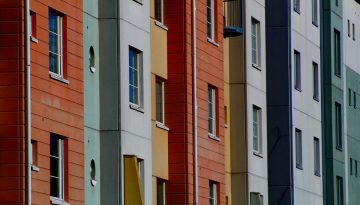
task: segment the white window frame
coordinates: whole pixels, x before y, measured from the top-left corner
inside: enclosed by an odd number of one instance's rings
[[[260,25],[260,21],[252,17],[251,20],[251,43],[252,53],[251,51],[252,57],[252,65],[258,68],[260,68],[261,64],[261,50]]]
[[[208,108],[210,107],[212,115],[210,114],[210,110],[208,110],[208,133],[210,137],[215,138],[216,138],[217,128],[217,122],[216,117],[217,119],[216,112],[216,89],[213,87],[209,85],[208,88]],[[211,122],[212,130],[210,130],[210,129],[210,124]]]
[[[213,42],[215,38],[215,4],[214,6],[215,0],[206,0],[206,11],[207,31],[207,36],[209,40]],[[210,23],[207,18],[209,14],[210,16]],[[209,34],[208,28],[209,30],[209,23],[210,24],[210,28],[211,30]],[[208,13],[209,11],[210,9],[210,14]],[[208,4],[209,2],[210,4],[210,5]],[[208,35],[210,34],[210,36]]]
[[[301,130],[296,128],[295,131],[295,156],[296,168],[301,170],[303,169],[302,152],[302,132]]]
[[[164,81],[161,79],[157,78],[155,84],[155,93],[156,97],[155,99],[156,107],[155,105],[156,111],[156,121],[162,124],[165,124],[165,106],[164,101],[165,103],[164,92]],[[161,111],[160,116],[161,114],[161,119],[158,119],[158,99],[159,101],[158,94],[158,84],[162,84],[160,85],[161,87],[160,99],[161,101]]]
[[[58,169],[60,173],[59,172],[59,177],[53,176],[51,176],[51,165],[50,168],[50,179],[52,178],[56,178],[60,179],[59,188],[58,186],[59,194],[58,192],[59,197],[55,196],[49,196],[52,198],[50,199],[59,200],[64,200],[64,140],[56,136],[53,136],[52,134],[51,138],[55,138],[57,140],[58,146],[58,156],[55,156],[51,155],[51,150],[50,153],[50,159],[53,158],[59,159],[58,160],[58,165],[59,169]],[[50,194],[51,195],[51,191]],[[50,185],[51,187],[51,184]]]
[[[262,118],[262,112],[261,108],[254,105],[253,106],[253,148],[254,154],[257,154],[261,155],[262,153],[262,122],[261,124]],[[256,117],[258,119],[255,119],[255,115]],[[257,131],[257,136],[256,134]]]
[[[143,107],[143,61],[142,57],[143,55],[142,51],[130,46],[129,49],[129,60],[132,51],[133,55],[131,61],[136,55],[136,60],[138,61],[134,61],[134,65],[132,67],[129,61],[129,99],[130,107],[136,109],[140,109],[140,111]],[[137,85],[135,85],[135,78],[133,84],[131,84],[130,79],[130,72],[133,72],[133,77],[137,77]],[[131,96],[130,92],[133,92],[133,98],[138,100],[136,101],[138,102],[132,102]],[[136,76],[134,75],[135,71],[137,71],[137,75]],[[135,91],[137,88],[137,92]]]
[[[218,197],[217,188],[218,184],[216,182],[212,181],[210,181],[209,184],[209,205],[217,205]]]
[[[58,33],[57,33],[50,31],[50,26],[49,29],[49,36],[51,32],[51,34],[55,34],[57,38],[57,44],[58,50],[57,48],[57,53],[50,51],[50,45],[51,45],[50,41],[51,39],[49,37],[49,63],[50,61],[50,54],[56,55],[57,57],[58,63],[57,68],[56,68],[58,72],[54,72],[50,70],[50,62],[49,65],[49,71],[52,76],[55,76],[63,78],[63,17],[57,13],[53,11],[49,11],[50,14],[50,12],[52,13],[56,16],[56,20]]]

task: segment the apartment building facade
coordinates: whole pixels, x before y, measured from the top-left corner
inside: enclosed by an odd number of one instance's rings
[[[226,167],[226,180],[227,198],[228,204],[268,204],[267,157],[267,123],[266,92],[266,66],[265,13],[265,1],[240,0],[238,1],[230,1],[224,3],[225,11],[225,29],[224,58],[225,83],[224,90],[225,133]]]
[[[82,31],[82,1],[70,2],[60,0],[45,2],[35,0],[25,1],[15,0],[1,3],[1,16],[1,74],[3,94],[2,99],[1,124],[0,128],[1,136],[0,160],[1,179],[0,203],[10,204],[84,204],[83,182],[84,181],[83,164],[84,151],[83,96]]]
[[[320,28],[321,24],[319,12],[320,5],[318,0],[306,1],[282,1],[266,1],[267,71],[268,146],[269,180],[269,204],[323,204],[322,154],[322,121],[320,75],[321,61],[320,50]]]
[[[224,90],[223,51],[223,2],[215,0],[186,1],[175,0],[165,1],[166,9],[166,25],[168,29],[168,77],[165,84],[165,108],[167,112],[166,123],[170,130],[168,134],[169,166],[169,179],[167,183],[167,204],[226,204],[225,193],[224,118],[223,108],[224,104],[223,94]]]

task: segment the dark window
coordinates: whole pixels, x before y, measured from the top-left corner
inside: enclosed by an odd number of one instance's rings
[[[299,52],[295,50],[294,53],[294,67],[295,83],[295,89],[299,91],[301,91],[301,59],[300,52]]]
[[[64,199],[64,146],[63,139],[53,134],[51,134],[50,143],[50,190],[51,196],[60,199]]]
[[[350,166],[349,164],[350,168],[350,175],[353,175],[353,160],[354,159],[350,158]]]
[[[312,0],[312,23],[317,26],[318,24],[318,0]]]
[[[164,4],[163,0],[155,0],[155,18],[158,22],[165,23],[163,22],[164,20]]]
[[[295,148],[296,154],[295,152],[296,156],[296,168],[300,169],[304,168],[302,166],[302,131],[298,129],[295,129]]]
[[[293,2],[294,6],[293,4],[294,10],[295,11],[300,14],[300,0],[294,0]]]
[[[50,72],[60,77],[64,76],[63,75],[63,37],[62,16],[55,12],[51,10],[49,12],[49,64],[49,68]]]
[[[314,137],[314,173],[316,176],[320,176],[321,171],[320,170],[320,142],[318,138]]]
[[[340,150],[342,150],[342,116],[341,105],[339,103],[335,103],[335,126],[336,144],[336,148]]]
[[[156,82],[156,121],[159,122],[164,123],[164,81],[160,79],[157,79]]]
[[[215,32],[215,14],[215,6],[214,1],[216,0],[206,0],[206,5],[207,11],[206,9],[207,21],[207,37],[212,40],[214,40]]]
[[[142,107],[142,75],[143,77],[142,70],[142,52],[134,48],[130,47],[129,50],[129,101],[133,104],[139,106],[137,107]]]
[[[317,65],[314,61],[313,64],[313,99],[317,100],[318,102],[319,98],[319,78],[318,63]]]
[[[165,181],[161,180],[162,179],[157,179],[157,205],[165,205],[166,203],[165,204],[166,199],[165,188]]]
[[[335,75],[338,75],[336,76],[341,77],[341,45],[340,33],[339,31],[335,29],[334,32],[334,63]]]
[[[337,205],[342,205],[344,204],[343,189],[343,181],[342,177],[337,176],[336,180],[337,180]]]

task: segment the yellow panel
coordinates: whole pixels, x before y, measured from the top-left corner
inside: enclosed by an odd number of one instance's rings
[[[152,139],[152,153],[153,159],[152,157],[153,176],[167,180],[168,178],[168,132],[165,130],[159,128],[155,126],[155,121],[152,121],[152,134],[153,132]]]
[[[150,34],[151,42],[151,72],[160,77],[167,79],[167,31],[159,26],[155,25],[155,20],[151,19],[151,30]]]
[[[141,192],[140,178],[137,165],[137,158],[134,156],[124,156],[124,199],[125,205],[144,205],[143,200]]]

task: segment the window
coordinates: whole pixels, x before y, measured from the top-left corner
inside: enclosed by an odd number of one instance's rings
[[[51,134],[50,143],[50,189],[51,195],[49,196],[62,200],[64,199],[64,140],[55,135]]]
[[[355,160],[355,165],[354,163],[355,167],[355,177],[358,177],[358,162],[359,161]]]
[[[336,144],[336,148],[340,150],[342,150],[342,122],[341,105],[339,103],[335,103],[335,128]]]
[[[343,181],[342,177],[337,176],[336,178],[337,194],[337,205],[342,205],[344,204],[343,189]]]
[[[216,0],[206,0],[206,4],[207,12],[206,10],[207,20],[207,36],[210,40],[214,41],[215,35],[215,28],[214,7],[215,9],[214,2]]]
[[[216,137],[216,131],[217,126],[216,117],[216,91],[214,87],[210,86],[208,86],[208,132],[212,137]]]
[[[250,205],[263,205],[263,195],[259,194],[261,193],[256,193],[252,192],[250,194]]]
[[[318,0],[312,0],[312,22],[316,27],[318,24]]]
[[[337,6],[339,6],[339,0],[335,0],[336,7]]]
[[[349,164],[350,168],[350,175],[353,175],[353,160],[354,159],[350,158],[350,166]]]
[[[156,79],[156,121],[164,124],[164,81],[160,79]]]
[[[301,91],[301,64],[300,60],[301,62],[301,57],[299,52],[295,50],[294,53],[294,65],[295,73],[294,71],[295,79],[295,89],[299,91]]]
[[[49,13],[49,71],[54,74],[60,77],[64,76],[63,75],[63,56],[62,58],[63,50],[63,43],[62,32],[63,28],[62,23],[62,16],[61,16],[55,12],[50,10]]]
[[[313,99],[314,99],[318,101],[319,101],[319,77],[318,64],[314,62],[313,63]]]
[[[318,138],[314,137],[314,173],[316,176],[320,176],[320,143]]]
[[[166,199],[165,188],[165,182],[163,180],[159,179],[157,179],[157,205],[165,205],[166,203],[165,204]]]
[[[163,0],[155,0],[155,20],[157,20],[159,22],[164,23],[164,5]]]
[[[142,94],[143,90],[142,86],[142,81],[143,77],[142,72],[143,72],[142,65],[142,52],[134,48],[130,47],[129,52],[129,102],[141,108],[142,108]]]
[[[353,94],[351,89],[349,88],[348,92],[349,98],[349,106],[352,106],[352,96]]]
[[[353,102],[354,100],[353,104],[355,105],[353,105],[356,110],[357,106],[357,98],[355,90],[353,93]]]
[[[261,54],[260,37],[260,22],[253,18],[252,17],[251,24],[251,36],[252,54],[252,64],[257,67],[260,67],[261,61],[261,57],[260,59]]]
[[[29,30],[31,38],[32,37],[36,37],[36,13],[32,11],[30,11],[30,17],[29,24],[30,24],[29,26],[30,30]]]
[[[300,14],[300,0],[293,0],[294,7],[293,5],[294,8],[294,12],[295,11]]]
[[[353,22],[352,24],[352,30],[353,40],[355,41],[356,38],[355,37],[356,32],[355,28],[355,24]]]
[[[137,158],[137,164],[138,172],[139,180],[141,191],[142,198],[144,198],[144,190],[145,192],[144,186],[145,188],[144,183],[144,172],[145,174],[144,169],[144,160],[139,158]]]
[[[210,181],[209,184],[209,204],[211,205],[215,205],[219,204],[217,203],[218,197],[218,189],[217,191],[218,184],[216,182]]]
[[[351,37],[351,33],[350,28],[351,30],[350,25],[350,21],[348,18],[347,23],[347,27],[348,37]]]
[[[253,106],[253,149],[255,153],[260,154],[261,154],[262,148],[262,141],[261,137],[262,133],[261,126],[261,109],[258,107],[257,106]]]
[[[301,130],[297,129],[295,129],[295,143],[296,159],[296,168],[301,169],[302,169],[302,134]]]
[[[340,32],[335,29],[334,32],[334,59],[335,75],[338,75],[336,76],[341,77],[341,57],[340,36]]]
[[[228,125],[228,111],[227,106],[224,106],[224,115],[225,127],[229,126]]]

